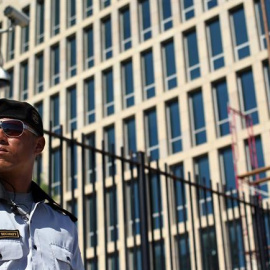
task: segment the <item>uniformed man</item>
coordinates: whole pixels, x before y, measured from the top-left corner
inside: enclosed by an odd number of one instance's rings
[[[43,136],[43,126],[41,118],[39,114],[34,107],[25,102],[4,99],[0,99],[0,269],[8,269],[17,270],[34,269],[39,270],[43,269],[54,270],[74,269],[79,270],[83,269],[82,261],[78,244],[78,237],[75,223],[76,219],[73,215],[63,209],[57,204],[36,184],[32,180],[32,173],[35,159],[42,151],[45,144],[45,140]]]

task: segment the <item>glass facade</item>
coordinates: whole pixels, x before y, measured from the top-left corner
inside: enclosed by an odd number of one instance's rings
[[[253,77],[253,73],[251,69],[246,70],[238,73],[238,86],[240,102],[241,109],[244,113],[246,115],[250,116],[251,119],[253,124],[258,124],[259,122],[259,118],[257,104],[256,93],[254,81]],[[244,126],[246,126],[246,123],[243,123]]]
[[[168,90],[172,89],[176,87],[177,87],[177,78],[175,56],[174,48],[174,44],[173,40],[171,40],[163,44],[163,53],[164,69],[165,89]]]
[[[173,154],[182,151],[182,137],[181,126],[179,109],[179,105],[178,100],[174,100],[167,103],[167,122],[168,128],[167,126],[168,132],[168,140],[170,153]]]
[[[125,7],[124,9],[120,11],[120,20],[121,38],[121,50],[124,51],[130,49],[132,46],[132,39],[131,30],[130,15],[130,11],[129,7]]]
[[[123,103],[123,107],[126,108],[133,106],[135,103],[134,85],[133,76],[133,67],[132,60],[130,59],[122,63],[122,74],[121,72],[122,78],[122,87]]]
[[[155,108],[145,112],[145,129],[146,135],[145,133],[146,138],[147,156],[148,156],[150,160],[155,160],[159,159],[159,145],[158,134],[157,117],[156,110]]]
[[[147,40],[151,38],[152,36],[152,26],[151,19],[150,4],[150,0],[140,0],[139,3],[139,13],[140,31],[140,39],[142,42]]]
[[[240,60],[250,55],[250,48],[249,41],[246,24],[245,12],[243,8],[244,7],[241,7],[237,9],[232,11],[230,15],[231,17],[231,27],[233,40],[234,50],[235,60]]]
[[[192,141],[193,145],[199,145],[206,142],[207,141],[206,130],[204,114],[204,105],[203,101],[202,92],[200,89],[199,91],[191,92],[189,95],[190,115],[191,127],[191,131]]]
[[[229,134],[230,132],[229,120],[228,111],[229,99],[228,92],[227,83],[225,79],[223,79],[219,81],[212,84],[213,94],[213,101],[215,115],[216,127],[216,132],[218,137],[221,137]]]
[[[155,96],[155,79],[154,72],[153,59],[153,55],[152,51],[147,51],[142,54],[142,68],[143,86],[144,98],[147,99],[151,98]]]
[[[51,55],[50,62],[51,60],[50,68],[51,84],[52,86],[56,85],[60,83],[60,51],[59,44],[57,44],[51,47]]]
[[[211,70],[216,70],[223,67],[225,64],[223,48],[222,41],[220,23],[219,19],[215,19],[207,23],[208,44],[209,49],[210,63]]]
[[[193,29],[185,34],[184,36],[185,46],[185,57],[187,70],[187,80],[190,81],[195,79],[201,76],[201,75],[198,46],[197,41],[197,35],[196,30]]]

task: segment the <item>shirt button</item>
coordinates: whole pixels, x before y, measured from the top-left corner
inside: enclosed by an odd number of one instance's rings
[[[35,245],[33,245],[33,247],[36,251],[37,250],[37,246]]]
[[[70,261],[71,260],[69,256],[67,256],[67,260]]]
[[[2,259],[2,254],[0,252],[0,259]]]

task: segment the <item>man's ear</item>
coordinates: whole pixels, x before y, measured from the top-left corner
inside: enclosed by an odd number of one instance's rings
[[[45,139],[42,135],[42,137],[38,137],[36,140],[36,146],[35,151],[36,155],[40,154],[43,150],[45,145]]]

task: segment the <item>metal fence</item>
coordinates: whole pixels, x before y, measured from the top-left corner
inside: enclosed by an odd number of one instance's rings
[[[45,131],[48,138],[48,157],[49,161],[48,190],[51,196],[57,196],[59,202],[76,214],[80,213],[83,220],[79,222],[82,227],[80,236],[83,244],[82,253],[86,269],[140,269],[144,270],[171,269],[202,269],[206,270],[217,269],[270,269],[269,251],[270,239],[270,212],[268,200],[253,192],[249,189],[235,190],[208,179],[201,179],[199,175],[192,180],[190,173],[187,180],[182,177],[181,167],[169,166],[163,164],[161,169],[158,161],[149,163],[143,152],[135,153],[125,157],[123,148],[119,157],[113,153],[114,146],[110,146],[111,151],[106,151],[107,147],[104,142],[101,151],[88,143],[87,136],[82,135],[80,141],[64,137],[60,134]],[[71,194],[71,200],[68,205],[64,199],[65,185]],[[58,158],[57,167],[54,163],[55,141],[57,139]],[[41,166],[37,166],[37,181],[41,182]],[[86,190],[87,185],[92,187]]]

